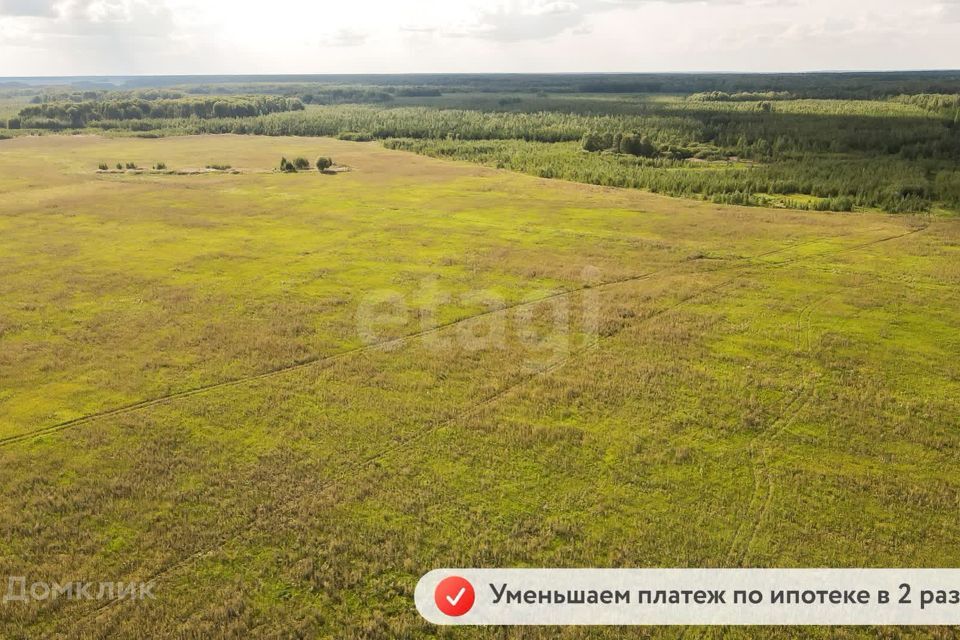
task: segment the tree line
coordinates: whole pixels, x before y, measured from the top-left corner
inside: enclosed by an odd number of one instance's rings
[[[793,100],[797,99],[796,95],[787,91],[745,92],[730,93],[721,91],[715,91],[711,92],[702,92],[692,94],[686,99],[695,102],[751,102],[760,101]]]
[[[88,127],[103,122],[151,119],[214,118],[233,118],[254,117],[281,112],[302,111],[305,107],[299,99],[274,96],[227,96],[218,98],[196,97],[168,98],[153,100],[142,98],[129,98],[72,102],[46,102],[25,107],[20,111],[13,128],[59,129]]]
[[[941,205],[960,209],[960,126],[949,114],[957,96],[941,94],[919,94],[879,101],[799,100],[760,100],[775,96],[769,92],[754,92],[729,101],[677,98],[649,100],[635,96],[603,98],[577,96],[525,97],[503,106],[504,96],[493,95],[476,108],[354,104],[305,106],[292,96],[239,96],[109,100],[43,103],[23,109],[30,127],[47,117],[55,129],[76,123],[101,130],[128,130],[144,136],[221,133],[285,136],[332,136],[354,141],[383,140],[396,148],[490,164],[545,177],[554,177],[613,186],[632,187],[738,204],[776,204],[786,206],[848,210],[861,207],[898,211],[922,211]],[[431,102],[428,95],[423,104],[463,104],[455,95]]]
[[[960,209],[960,173],[955,166],[943,166],[930,172],[925,167],[898,157],[860,158],[826,158],[818,156],[801,156],[780,162],[748,166],[733,162],[710,168],[692,166],[687,162],[666,157],[648,158],[619,153],[585,153],[578,144],[567,143],[555,144],[501,140],[479,141],[409,139],[385,140],[386,147],[447,159],[465,160],[542,177],[569,180],[606,186],[644,189],[669,195],[699,198],[727,204],[778,206],[800,209],[850,211],[856,207],[880,209],[890,212],[926,212],[936,203]]]
[[[658,148],[672,148],[674,156],[704,158],[732,156],[766,162],[805,154],[842,154],[897,155],[911,159],[951,160],[960,157],[960,128],[940,118],[929,116],[770,112],[740,109],[736,102],[727,110],[665,107],[639,115],[592,115],[557,112],[505,112],[419,107],[386,108],[363,105],[321,106],[302,113],[278,113],[252,118],[211,118],[198,122],[185,120],[97,123],[102,128],[161,129],[191,133],[224,133],[269,135],[336,136],[347,131],[362,140],[396,138],[478,140],[523,140],[533,142],[580,142],[589,137],[587,148],[594,150],[613,149],[615,136],[639,135],[641,141],[627,140],[644,154],[643,137]]]

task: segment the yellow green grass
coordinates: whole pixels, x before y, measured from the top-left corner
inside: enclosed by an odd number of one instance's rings
[[[0,574],[50,582],[156,580],[155,600],[112,604],[78,601],[15,603],[0,609],[0,637],[126,637],[676,637],[671,629],[440,630],[421,622],[412,605],[413,586],[422,573],[443,566],[958,566],[960,358],[960,220],[735,208],[534,178],[323,138],[189,137],[147,140],[75,136],[0,141],[0,487]],[[97,174],[99,162],[161,162],[174,171],[230,163],[239,174],[173,175]],[[280,157],[329,155],[351,171],[334,175],[273,173]],[[771,637],[876,637],[880,630],[765,630]],[[404,300],[406,311],[366,327],[363,313],[390,296]],[[717,638],[730,630],[699,630]]]

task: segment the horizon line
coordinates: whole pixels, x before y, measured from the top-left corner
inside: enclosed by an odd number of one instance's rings
[[[271,73],[201,73],[197,74],[181,73],[113,73],[89,74],[0,76],[0,81],[56,79],[119,78],[204,78],[227,77],[333,77],[353,76],[364,77],[389,76],[397,77],[408,76],[563,76],[596,75],[618,76],[641,75],[794,75],[890,74],[911,73],[960,73],[960,68],[858,69],[813,69],[798,71],[755,71],[735,70],[713,71],[524,71],[517,72],[491,71],[476,72],[468,71],[355,72],[313,73],[293,73],[289,72]]]

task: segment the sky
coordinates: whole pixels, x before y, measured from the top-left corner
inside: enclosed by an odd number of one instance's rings
[[[930,69],[960,69],[960,0],[498,0],[384,0],[244,2],[233,0],[0,0],[0,76],[346,73],[780,71]]]

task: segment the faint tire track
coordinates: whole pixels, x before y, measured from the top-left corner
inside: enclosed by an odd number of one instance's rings
[[[801,392],[796,395],[772,423],[770,428],[754,440],[754,444],[760,446],[760,453],[753,465],[754,487],[747,513],[751,514],[756,510],[755,514],[749,516],[747,525],[749,533],[745,541],[741,542],[741,538],[744,531],[744,524],[742,520],[736,529],[726,556],[726,565],[735,564],[740,567],[746,560],[771,504],[775,490],[775,483],[768,464],[770,454],[767,447],[778,439],[793,423],[804,406],[810,401],[814,388],[812,381],[808,379],[802,385]],[[822,255],[834,255],[868,247],[910,236],[921,232],[930,227],[928,223],[904,233],[859,244]],[[802,334],[802,327],[806,317],[807,320],[815,307],[827,298],[823,296],[807,305],[801,310],[798,320],[798,329]],[[804,350],[809,352],[812,346],[808,339]],[[762,481],[761,476],[765,476],[766,482]]]
[[[428,329],[323,356],[316,356],[256,374],[200,386],[190,389],[160,396],[89,414],[52,425],[0,438],[0,448],[48,435],[90,423],[102,419],[124,415],[193,396],[268,379],[314,366],[328,363],[366,352],[398,346],[410,341],[429,336],[448,328],[500,313],[508,312],[579,293],[588,290],[598,290],[647,279],[662,274],[679,271],[678,268],[690,262],[682,261],[646,273],[603,282],[598,284],[565,290],[530,300],[526,300],[434,326]],[[777,254],[820,241],[816,239],[783,247],[740,260],[748,263],[763,257]],[[727,270],[738,266],[726,265],[703,273]]]
[[[760,454],[753,464],[754,485],[747,511],[747,520],[741,520],[736,529],[726,556],[726,565],[735,564],[740,567],[746,560],[772,502],[775,489],[773,476],[768,467],[769,453],[767,447],[778,439],[793,423],[802,409],[810,401],[814,388],[812,381],[808,380],[803,383],[800,393],[795,395],[763,434],[754,439],[753,444],[760,447]],[[910,236],[925,230],[929,224],[920,227],[901,234],[863,243],[818,256],[832,255],[869,247]],[[799,343],[809,352],[812,346],[809,339],[804,340],[803,327],[815,307],[827,298],[820,298],[805,306],[801,311],[798,318]],[[785,262],[790,264],[802,261],[798,259]],[[786,263],[774,263],[779,266]],[[740,539],[747,535],[745,540]]]
[[[431,335],[449,328],[496,314],[508,312],[590,290],[598,290],[631,282],[641,281],[667,271],[669,267],[646,273],[559,292],[486,311],[473,315],[437,325],[428,329],[323,356],[316,356],[256,374],[200,386],[191,389],[164,395],[83,416],[49,426],[0,438],[0,447],[6,446],[87,424],[101,419],[119,416],[201,394],[268,379],[314,366],[333,362],[366,352],[389,348]],[[678,263],[670,267],[683,265]]]
[[[406,448],[436,432],[474,415],[537,379],[547,376],[561,369],[580,356],[599,347],[601,340],[597,339],[569,353],[565,358],[525,376],[450,417],[427,427],[413,432],[405,438],[366,458],[343,469],[339,473],[316,489],[315,495],[320,495],[348,479],[355,477],[358,472],[370,467],[392,454]],[[238,539],[246,532],[259,524],[268,516],[255,515],[233,531],[227,538],[214,547],[199,551],[163,569],[143,581],[150,583],[162,580],[194,562],[214,554]],[[706,294],[718,291],[736,281],[735,277],[691,294],[667,306],[641,318],[635,324],[644,324],[662,316]],[[76,624],[82,624],[126,602],[121,600],[112,600],[102,604],[76,620]],[[636,280],[631,278],[620,283]],[[270,517],[277,515],[271,512]]]
[[[759,505],[767,500],[767,496],[772,490],[772,485],[768,484],[768,490],[763,490],[762,467],[755,460],[752,466],[754,481],[749,504],[747,510],[747,517],[741,518],[730,544],[726,556],[726,562],[728,566],[741,557],[743,544],[741,540],[747,535],[751,539],[755,536],[758,521],[763,510]],[[801,408],[807,401],[807,390],[803,389],[793,397],[781,411],[779,416],[772,421],[768,430],[773,433],[778,433],[789,426],[797,414],[791,412],[795,409]],[[751,447],[762,445],[763,433],[752,442]]]
[[[316,495],[322,494],[393,453],[402,450],[436,432],[474,415],[536,379],[547,376],[565,366],[574,359],[598,347],[600,343],[598,339],[566,355],[564,359],[524,377],[460,412],[427,428],[413,432],[409,436],[378,452],[342,470],[316,490]],[[214,554],[241,537],[244,533],[257,525],[268,516],[255,515],[214,547],[198,551],[150,576],[144,582],[151,583],[162,580],[197,561]],[[718,291],[736,282],[739,276],[735,276],[693,293],[667,306],[641,318],[635,323],[641,325],[660,317],[704,295]],[[114,599],[99,606],[77,620],[77,624],[85,623],[124,603]],[[746,272],[757,258],[784,252],[800,245],[792,245],[748,258],[746,266],[728,267],[700,272],[706,274],[737,268]],[[646,279],[664,270],[659,270],[642,276],[626,278],[597,285],[591,288],[597,289]],[[590,286],[549,296],[524,304],[534,304],[561,296],[588,291]],[[476,318],[510,309],[500,309],[448,324],[450,326]],[[758,266],[762,269],[786,264],[782,262]]]
[[[116,416],[214,390],[264,379],[324,362],[332,361],[352,355],[409,341],[457,325],[494,314],[501,313],[565,296],[645,280],[683,264],[679,263],[652,272],[561,292],[489,311],[433,327],[427,330],[295,364],[253,376],[210,385],[88,416],[33,432],[0,440],[0,446],[6,445],[91,422],[100,418]],[[463,419],[474,415],[536,379],[549,375],[565,366],[574,359],[599,346],[599,339],[570,353],[564,359],[524,377],[497,391],[479,402],[444,420],[414,432],[390,446],[344,469],[317,489],[317,494],[323,493],[393,453]],[[778,262],[754,265],[756,259],[790,250],[800,245],[793,245],[739,261],[747,264],[727,265],[718,269],[691,272],[705,274],[734,270],[742,272],[715,285],[707,287],[639,319],[635,324],[643,324],[670,312],[706,294],[717,291],[735,282],[752,267],[757,266],[761,271],[840,252],[870,246],[908,236],[923,230],[917,229],[905,233],[860,244],[853,247]],[[149,584],[169,577],[181,569],[224,548],[260,522],[266,516],[256,515],[228,535],[216,546],[196,552],[162,569],[145,580]],[[75,626],[90,621],[125,601],[112,599],[73,621]],[[752,528],[750,540],[755,536],[763,511],[762,509]],[[782,433],[792,421],[786,422],[781,421],[776,433]]]
[[[811,399],[814,388],[812,377],[808,375],[801,385],[799,390],[772,422],[770,427],[753,440],[751,448],[759,448],[759,453],[753,463],[754,486],[747,512],[749,517],[740,521],[733,537],[726,556],[726,564],[741,566],[745,561],[771,504],[775,488],[773,476],[769,468],[769,451],[767,447],[776,441],[793,423],[799,414]],[[812,343],[804,328],[815,308],[828,298],[824,296],[810,302],[801,309],[797,319],[798,345],[808,354],[812,349]]]

